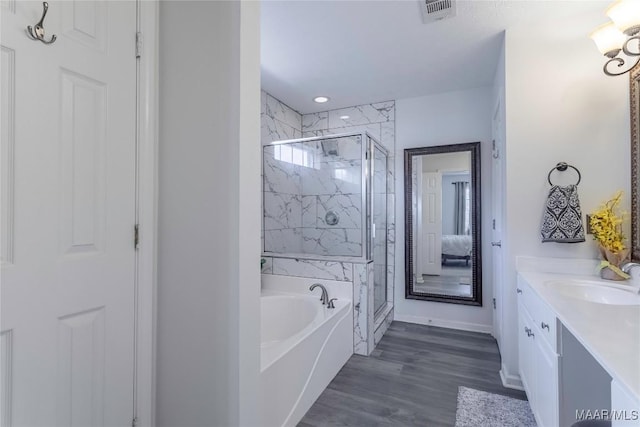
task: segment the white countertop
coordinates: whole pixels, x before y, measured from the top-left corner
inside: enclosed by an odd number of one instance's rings
[[[518,273],[548,305],[562,323],[594,357],[609,374],[612,378],[628,389],[631,394],[640,400],[640,305],[611,305],[594,303],[564,296],[544,284],[548,281],[561,279],[584,280],[601,280],[593,276],[551,273],[525,272]]]

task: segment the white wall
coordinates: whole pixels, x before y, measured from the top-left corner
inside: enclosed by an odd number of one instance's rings
[[[404,149],[422,147],[481,141],[482,203],[483,306],[478,307],[405,299],[404,252],[404,221],[398,221],[396,227],[396,239],[395,276],[397,285],[395,289],[395,320],[406,321],[487,332],[491,331],[492,317],[490,303],[492,296],[491,281],[490,211],[491,120],[493,102],[491,88],[480,88],[470,90],[406,99],[396,100],[396,168],[398,175],[396,182],[396,195],[404,194],[404,182],[401,178],[404,170]],[[396,218],[404,218],[404,197],[397,197],[396,206]]]
[[[574,244],[541,243],[539,232],[543,206],[549,187],[546,174],[558,161],[565,161],[579,168],[582,174],[579,192],[583,215],[592,211],[619,189],[625,190],[624,210],[629,208],[630,170],[630,137],[628,76],[614,78],[605,76],[602,71],[604,60],[588,37],[589,32],[607,18],[599,12],[575,16],[560,23],[541,24],[506,31],[506,216],[506,238],[502,244],[506,254],[504,320],[505,343],[502,347],[503,366],[509,376],[517,373],[515,257],[519,255],[577,258],[597,258],[596,246],[588,235],[586,243]],[[574,182],[575,175],[566,172],[554,176],[554,183],[564,184]]]
[[[162,1],[160,5],[160,39],[159,210],[157,320],[158,337],[156,423],[160,426],[218,426],[257,425],[253,410],[257,405],[259,362],[260,148],[259,143],[259,3],[249,2]]]

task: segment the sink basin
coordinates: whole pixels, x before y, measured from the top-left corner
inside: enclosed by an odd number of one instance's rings
[[[640,305],[640,296],[637,292],[637,289],[627,285],[622,285],[610,284],[605,282],[574,280],[555,280],[546,282],[545,285],[561,295],[572,298],[601,304],[616,305]]]

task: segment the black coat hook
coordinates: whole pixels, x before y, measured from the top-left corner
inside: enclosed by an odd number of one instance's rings
[[[34,27],[30,26],[27,26],[27,34],[30,38],[34,40],[38,40],[46,44],[51,44],[56,41],[56,35],[52,35],[50,41],[44,40],[45,32],[43,25],[44,20],[46,16],[48,9],[48,3],[43,1],[43,12],[42,16],[40,20]]]

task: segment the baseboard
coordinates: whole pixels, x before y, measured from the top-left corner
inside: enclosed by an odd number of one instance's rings
[[[525,391],[523,386],[519,375],[509,373],[507,368],[503,363],[500,372],[500,376],[502,383],[504,387],[518,390]]]
[[[430,318],[421,316],[401,315],[396,312],[394,316],[394,320],[399,321],[424,325],[441,327],[445,328],[461,330],[491,334],[494,331],[492,325],[484,325],[472,323]]]

